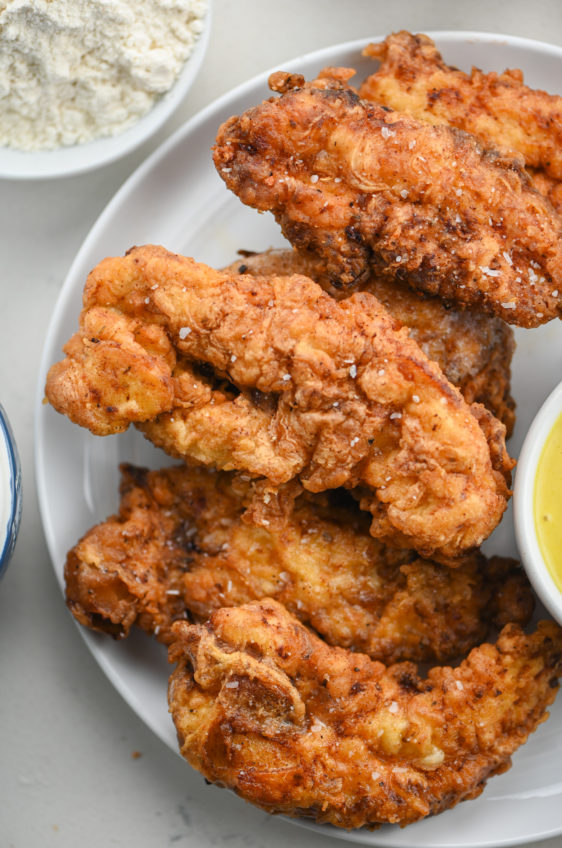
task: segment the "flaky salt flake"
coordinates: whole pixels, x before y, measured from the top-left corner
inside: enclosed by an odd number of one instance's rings
[[[511,266],[513,265],[513,260],[509,252],[505,250],[502,254],[506,262]]]
[[[239,687],[239,682],[235,680],[231,681],[227,681],[225,684],[225,688],[230,689],[235,689]]]
[[[180,591],[177,589],[169,589],[168,591],[167,589],[165,594],[170,595],[180,596]]]
[[[357,375],[357,368],[355,364],[354,364],[349,368],[349,372],[350,377],[355,378]]]
[[[385,140],[391,137],[396,135],[396,132],[390,129],[386,126],[382,126],[384,127],[381,127],[381,134]]]
[[[393,412],[395,413],[391,413],[390,418],[392,420],[396,419],[400,419],[402,418],[402,414],[398,412]]]
[[[400,191],[400,196],[404,199],[406,199],[408,197],[409,193],[407,189],[404,189]]]
[[[399,712],[399,706],[397,702],[393,700],[389,706],[389,712],[395,714]]]
[[[418,403],[420,402],[420,398],[417,394],[413,394],[415,395],[412,395],[412,400],[414,403]]]
[[[459,680],[456,681],[456,686],[458,690],[464,690],[464,686],[462,682]]]
[[[505,309],[515,309],[516,307],[516,302],[504,302],[506,303],[501,303],[501,306]]]
[[[359,437],[354,437],[350,442],[350,446],[353,447],[359,442]]]
[[[317,174],[313,174],[312,176],[311,174],[310,181],[311,183],[315,184],[318,182],[319,178]]]
[[[480,266],[480,269],[484,275],[491,277],[497,277],[501,275],[501,271],[498,270],[494,270],[487,266]]]
[[[237,356],[234,354],[232,354],[230,358],[230,361],[234,363],[237,359]]]
[[[285,373],[282,377],[282,380],[285,382],[289,381],[291,379],[291,375],[289,373]]]
[[[371,772],[371,779],[375,781],[381,777],[381,775],[379,772],[375,771]]]
[[[186,338],[192,331],[191,328],[186,326],[187,327],[181,327],[179,331],[179,338],[182,340]]]
[[[416,140],[414,139],[409,142],[408,148],[411,150],[416,146]]]
[[[552,291],[551,294],[552,297],[557,297],[559,293],[560,292],[556,289]]]

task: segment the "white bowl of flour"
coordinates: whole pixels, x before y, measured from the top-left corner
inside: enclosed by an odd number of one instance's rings
[[[156,132],[178,106],[195,80],[205,53],[210,27],[210,0],[91,0],[7,0],[0,4],[0,178],[50,178],[88,171],[110,162],[133,150]]]

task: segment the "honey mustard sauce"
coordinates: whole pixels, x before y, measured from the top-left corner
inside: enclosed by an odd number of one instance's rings
[[[545,442],[537,467],[534,491],[534,516],[537,538],[544,561],[558,589],[562,592],[562,414],[560,414],[553,426]]]

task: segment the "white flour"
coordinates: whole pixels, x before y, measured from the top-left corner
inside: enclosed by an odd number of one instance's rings
[[[120,133],[150,110],[156,99],[173,85],[200,34],[207,0],[0,0],[0,145],[26,150],[52,148],[86,142],[95,138]]]

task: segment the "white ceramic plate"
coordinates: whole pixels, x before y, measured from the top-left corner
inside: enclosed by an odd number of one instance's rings
[[[141,166],[115,196],[97,222],[76,257],[63,288],[52,319],[44,351],[37,396],[36,423],[37,484],[44,527],[56,574],[61,586],[65,553],[89,527],[117,508],[118,462],[127,461],[158,467],[172,462],[134,431],[115,437],[95,438],[41,403],[46,370],[61,357],[61,347],[77,327],[83,284],[90,269],[105,256],[124,253],[131,245],[155,242],[218,267],[235,259],[238,248],[259,250],[285,243],[272,217],[247,209],[229,192],[215,172],[209,150],[221,122],[268,96],[266,73],[221,98],[184,126]],[[515,756],[512,770],[490,782],[481,799],[462,804],[444,814],[403,829],[387,826],[375,832],[361,831],[349,833],[325,826],[307,825],[323,833],[361,844],[429,848],[515,844],[562,833],[562,697],[553,710],[551,718]],[[114,685],[137,713],[164,742],[176,750],[175,734],[166,706],[167,664],[163,648],[140,633],[121,643],[82,630],[91,652]],[[458,32],[433,34],[447,61],[468,70],[473,63],[487,70],[521,67],[530,86],[560,91],[562,48],[512,37]],[[518,347],[513,366],[513,393],[518,403],[518,422],[510,447],[515,457],[536,410],[560,378],[562,359],[562,323],[552,322],[538,330],[517,332]],[[302,72],[310,79],[325,65],[353,65],[363,77],[374,67],[359,56],[366,40],[329,48],[284,64],[283,69]],[[490,551],[517,555],[510,512],[487,544]]]
[[[204,21],[203,30],[196,42],[192,52],[172,88],[158,100],[146,115],[122,133],[82,144],[48,150],[22,151],[0,146],[0,178],[15,179],[44,179],[74,175],[90,171],[114,161],[131,152],[151,137],[171,116],[191,88],[199,71],[207,48],[211,24],[211,0],[208,0],[208,7]]]

